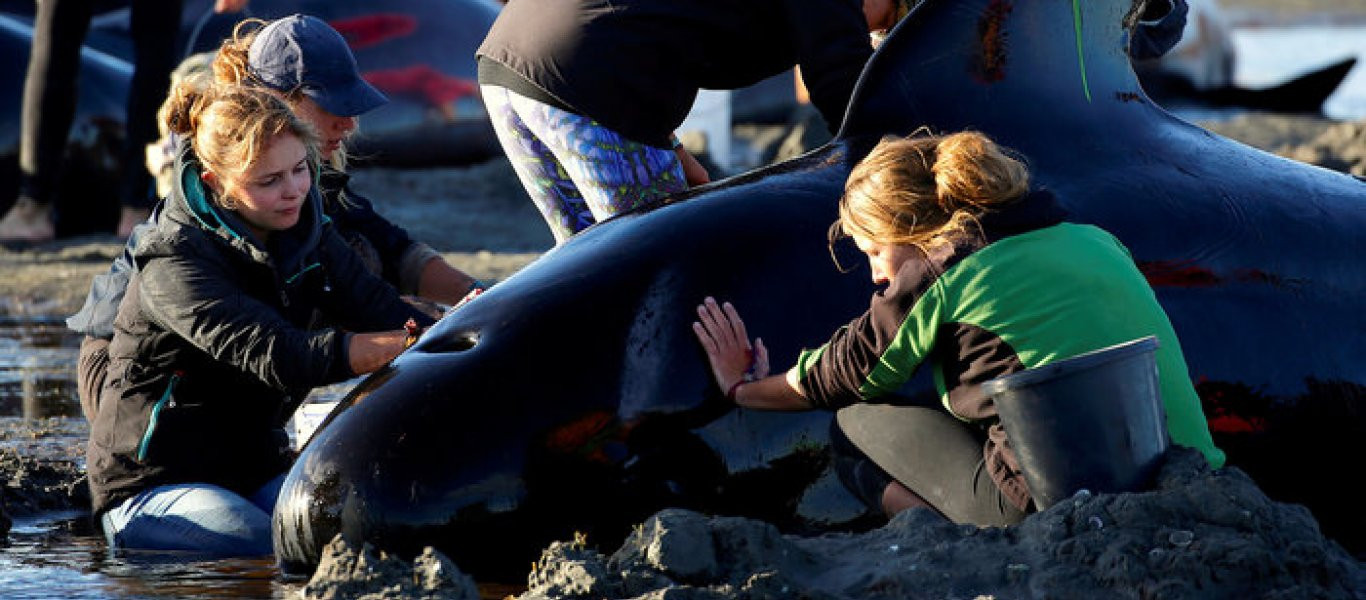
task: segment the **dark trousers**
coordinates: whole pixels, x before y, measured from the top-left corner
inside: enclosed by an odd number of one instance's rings
[[[38,0],[33,40],[24,87],[20,147],[20,194],[44,205],[53,204],[61,174],[62,162],[77,104],[80,52],[97,2],[93,0]],[[126,134],[122,151],[119,201],[122,206],[149,209],[153,202],[152,179],[145,166],[145,146],[157,139],[156,113],[168,93],[170,74],[177,62],[175,45],[182,11],[181,0],[133,0],[130,15],[135,61],[127,105]]]
[[[1009,503],[987,473],[981,448],[985,438],[940,408],[931,406],[906,406],[896,409],[907,418],[900,420],[905,429],[897,434],[916,441],[920,451],[897,456],[903,471],[914,473],[915,481],[897,480],[949,519],[957,523],[969,523],[981,526],[1003,526],[1017,523],[1025,517],[1024,513]],[[885,487],[895,479],[888,471],[897,469],[878,464],[857,446],[842,429],[838,421],[832,421],[830,429],[833,467],[845,487],[874,512],[883,513],[882,497]]]

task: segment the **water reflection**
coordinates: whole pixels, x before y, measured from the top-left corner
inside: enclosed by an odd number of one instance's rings
[[[62,598],[138,599],[197,598],[252,599],[271,600],[297,597],[302,583],[280,581],[270,558],[206,560],[163,553],[108,553],[103,540],[90,529],[88,516],[83,513],[47,513],[37,518],[17,519],[9,537],[9,545],[0,550],[0,587],[8,600]]]
[[[60,319],[0,318],[0,416],[21,416],[32,419],[55,416],[75,416],[81,414],[75,387],[75,367],[80,336],[68,330]]]

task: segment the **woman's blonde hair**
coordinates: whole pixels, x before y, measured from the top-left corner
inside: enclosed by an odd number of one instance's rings
[[[315,170],[318,163],[317,137],[312,127],[297,117],[281,98],[263,89],[202,81],[186,80],[176,85],[159,111],[159,118],[168,131],[184,136],[190,143],[203,168],[220,177],[240,177],[263,153],[267,144],[279,134],[293,134],[304,143],[310,168]],[[219,198],[221,206],[227,200]]]
[[[232,85],[254,86],[279,94],[292,106],[306,98],[301,87],[289,90],[278,90],[267,85],[251,72],[249,61],[249,51],[258,34],[270,22],[257,18],[249,18],[240,22],[234,27],[232,35],[223,41],[212,62],[213,80],[219,84]],[[347,152],[344,139],[340,147],[329,156],[325,157],[333,168],[339,171],[345,171],[347,164]]]
[[[839,203],[839,218],[831,227],[831,242],[843,235],[859,236],[879,243],[916,245],[924,249],[959,236],[984,213],[1023,197],[1029,189],[1029,173],[1024,161],[979,132],[965,131],[947,135],[918,132],[907,137],[886,137],[852,170]]]

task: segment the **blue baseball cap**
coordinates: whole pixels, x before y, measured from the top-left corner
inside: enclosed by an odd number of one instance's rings
[[[354,57],[343,37],[325,22],[315,17],[297,14],[271,22],[259,31],[248,51],[248,67],[256,78],[272,89],[286,93],[298,89],[330,113],[343,117],[360,115],[389,102],[385,96],[361,77]]]

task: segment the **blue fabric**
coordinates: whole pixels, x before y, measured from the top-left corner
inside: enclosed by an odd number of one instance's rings
[[[165,485],[147,489],[105,512],[102,521],[106,538],[111,548],[152,550],[192,551],[219,556],[261,556],[272,554],[271,516],[284,479],[283,473],[249,496],[244,497],[219,486],[203,483],[192,483]]]
[[[588,118],[525,97],[498,86],[483,85],[481,91],[498,138],[521,182],[549,225],[558,243],[600,220],[635,209],[687,188],[682,164],[672,148],[660,148],[630,140]]]
[[[111,339],[113,335],[113,324],[118,308],[133,274],[134,266],[132,251],[140,237],[154,229],[156,220],[164,205],[158,201],[148,219],[134,228],[120,256],[113,261],[108,272],[95,276],[85,302],[79,312],[67,319],[66,324],[72,330],[91,337]]]
[[[1129,50],[1131,58],[1139,60],[1157,58],[1165,54],[1181,40],[1188,15],[1189,8],[1186,0],[1152,0],[1152,5],[1165,4],[1167,10],[1154,20],[1141,20],[1135,28]],[[1160,13],[1161,7],[1156,9]],[[1145,18],[1149,15],[1141,15]]]

